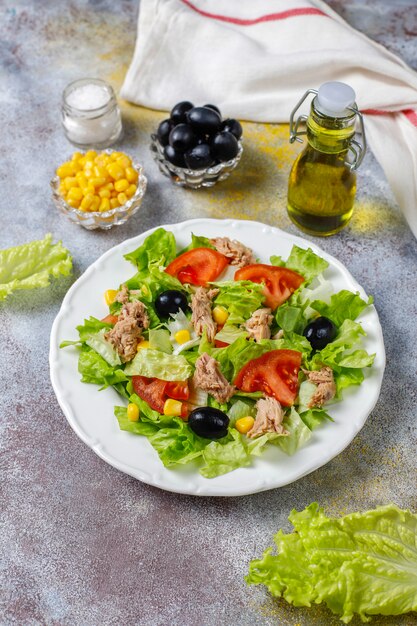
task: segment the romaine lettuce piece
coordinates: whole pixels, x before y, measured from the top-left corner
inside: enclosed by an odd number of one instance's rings
[[[311,303],[311,307],[322,315],[332,320],[335,325],[339,327],[346,319],[355,320],[366,307],[373,303],[373,298],[369,297],[367,302],[362,299],[359,294],[346,290],[342,290],[337,293],[332,295],[329,304],[320,300],[315,300]]]
[[[211,441],[204,449],[202,455],[206,465],[201,468],[200,474],[206,478],[213,478],[217,476],[222,475],[240,467],[248,466],[251,462],[249,454],[239,432],[233,428],[229,430],[231,440],[227,441]]]
[[[171,354],[173,350],[173,347],[170,340],[170,335],[168,330],[160,328],[149,330],[149,339],[150,349],[154,350],[158,350],[163,352],[167,354]]]
[[[270,259],[271,264],[277,266],[282,266],[297,272],[304,277],[307,282],[311,281],[315,277],[320,274],[329,266],[328,262],[313,252],[309,247],[307,250],[294,245],[287,260],[283,261],[281,257],[277,256],[271,256]]]
[[[114,367],[121,365],[121,361],[120,357],[118,353],[110,342],[106,340],[104,336],[108,329],[102,329],[96,333],[92,334],[85,339],[85,343],[103,357],[108,364]]]
[[[175,238],[172,232],[167,231],[162,228],[158,228],[144,240],[144,242],[140,247],[124,256],[125,259],[130,261],[137,266],[138,270],[147,270],[151,264],[157,262],[161,265],[167,266],[176,256],[176,245]]]
[[[121,368],[110,366],[96,351],[85,345],[82,345],[78,363],[78,370],[82,377],[82,382],[102,385],[103,388],[127,381],[127,377]]]
[[[202,236],[197,236],[192,233],[191,238],[192,240],[190,244],[179,252],[177,256],[196,248],[202,248],[202,247],[214,249],[216,247],[212,245],[209,238]]]
[[[248,584],[265,584],[273,596],[282,597],[295,606],[310,606],[314,603],[324,602],[345,623],[349,623],[356,613],[364,621],[369,621],[369,615],[400,615],[417,610],[417,516],[392,504],[361,513],[353,513],[337,519],[327,517],[317,503],[312,503],[303,512],[292,511],[289,517],[295,532],[286,535],[281,530],[274,536],[278,554],[272,554],[272,549],[265,550],[263,558],[251,561],[246,579]]]
[[[262,284],[253,283],[252,281],[223,281],[211,284],[220,289],[220,292],[214,300],[214,304],[225,307],[229,313],[228,324],[238,325],[244,323],[251,315],[256,310],[262,307],[264,299],[263,288]]]
[[[169,381],[183,381],[188,379],[192,374],[192,368],[187,361],[182,355],[169,355],[157,350],[147,349],[141,349],[137,354],[132,361],[127,364],[124,371],[129,376],[137,375]]]
[[[72,271],[72,258],[68,250],[60,242],[52,244],[52,236],[49,232],[43,239],[6,249],[0,251],[0,301],[4,299],[14,291],[47,287],[50,283],[50,277],[68,276]]]
[[[290,434],[286,436],[282,436],[274,442],[288,455],[293,455],[299,448],[304,446],[311,437],[311,431],[301,418],[295,408],[291,407],[290,413],[284,418],[283,424],[285,428]]]

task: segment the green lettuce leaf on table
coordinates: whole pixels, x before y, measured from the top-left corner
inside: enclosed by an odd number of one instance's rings
[[[356,613],[366,622],[373,615],[398,615],[417,610],[417,516],[392,504],[364,512],[353,513],[339,518],[328,518],[317,503],[311,503],[303,512],[292,511],[289,517],[295,532],[288,534],[278,531],[274,538],[277,550],[277,554],[270,548],[265,551],[262,558],[251,561],[246,579],[248,584],[264,584],[273,596],[280,597],[297,607],[308,607],[315,603],[324,603],[345,623],[349,623]]]
[[[0,301],[4,299],[14,291],[47,287],[50,283],[50,278],[70,275],[72,271],[72,258],[69,252],[60,242],[52,244],[52,234],[46,234],[43,240],[39,240],[0,251]]]

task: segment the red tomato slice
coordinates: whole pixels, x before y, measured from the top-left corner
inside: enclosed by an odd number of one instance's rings
[[[264,294],[265,292],[265,304],[273,310],[285,302],[291,295],[305,280],[301,275],[287,268],[272,266],[264,264],[252,264],[239,269],[234,276],[235,280],[249,280],[256,283],[265,283]]]
[[[213,249],[207,248],[195,248],[184,253],[179,256],[170,263],[165,270],[169,274],[176,277],[183,283],[190,283],[194,285],[204,285],[208,282],[214,281],[222,272],[228,263],[227,259],[224,255]]]
[[[173,399],[182,400],[188,400],[190,392],[189,393],[188,381],[177,381],[175,382],[168,382],[166,386],[165,392],[168,397]]]
[[[214,344],[215,342],[215,347],[218,348],[228,347],[230,344],[227,343],[220,340],[215,339]]]
[[[167,381],[163,381],[155,378],[149,378],[136,375],[138,376],[132,376],[132,382],[135,393],[142,399],[147,402],[152,409],[162,414],[164,409],[164,405],[166,398],[165,389],[167,385]]]
[[[275,398],[284,406],[291,406],[294,402],[298,389],[298,374],[301,364],[302,354],[297,351],[282,349],[284,350],[273,350],[247,363],[238,373],[234,382],[237,388],[246,392],[262,391],[267,395]]]
[[[118,322],[118,316],[117,316],[110,314],[109,314],[101,320],[102,322],[114,325]]]

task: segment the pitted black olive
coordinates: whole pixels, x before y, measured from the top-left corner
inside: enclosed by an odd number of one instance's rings
[[[225,413],[218,409],[209,407],[199,407],[191,412],[189,416],[188,423],[189,427],[199,436],[209,439],[219,439],[227,435],[228,432],[229,418]]]
[[[159,316],[165,318],[169,317],[169,315],[177,313],[181,308],[185,313],[188,309],[188,303],[186,295],[182,292],[178,290],[166,290],[157,297],[155,301],[155,308]]]
[[[337,333],[337,329],[331,320],[323,316],[321,316],[309,323],[304,330],[303,334],[309,341],[313,349],[320,350],[335,339]]]

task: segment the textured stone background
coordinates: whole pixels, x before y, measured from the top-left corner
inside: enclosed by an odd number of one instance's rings
[[[341,623],[320,607],[300,610],[272,600],[262,587],[246,588],[243,578],[250,558],[260,555],[280,526],[288,530],[287,514],[317,499],[332,515],[392,502],[417,510],[413,426],[416,414],[416,330],[417,246],[394,201],[386,181],[372,154],[368,154],[359,175],[358,203],[350,226],[339,235],[317,243],[341,260],[375,300],[384,330],[388,361],[381,398],[360,434],[342,454],[318,471],[285,488],[242,498],[195,498],[166,493],[133,480],[104,463],[76,437],[63,416],[50,386],[48,366],[49,331],[69,284],[108,248],[157,224],[202,216],[258,219],[296,233],[285,212],[286,180],[297,149],[288,145],[288,127],[245,124],[245,152],[240,167],[229,180],[211,191],[194,192],[175,188],[159,172],[149,156],[148,136],[164,115],[123,104],[126,135],[120,146],[143,161],[150,184],[141,212],[124,226],[106,233],[83,231],[56,213],[47,186],[57,164],[72,151],[61,130],[59,108],[62,89],[71,80],[88,75],[103,77],[119,88],[132,53],[135,38],[137,1],[81,0],[53,2],[46,0],[0,0],[0,107],[1,149],[0,249],[42,237],[49,231],[72,251],[75,263],[75,278],[62,280],[45,290],[18,293],[0,305],[1,361],[1,538],[2,570],[0,623],[17,625],[230,626],[320,626]],[[415,0],[331,0],[330,4],[353,25],[397,53],[417,69],[417,8]],[[415,616],[373,619],[374,624],[403,626],[417,623]]]

